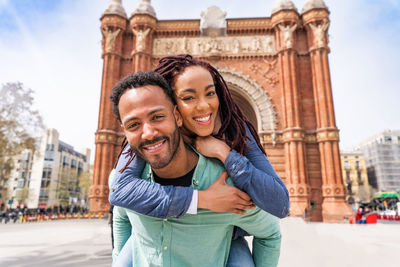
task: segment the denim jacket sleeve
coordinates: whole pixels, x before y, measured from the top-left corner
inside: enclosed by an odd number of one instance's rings
[[[247,142],[249,146],[246,151],[246,157],[232,149],[225,162],[225,167],[234,183],[238,188],[246,192],[257,206],[271,214],[280,218],[283,218],[287,216],[289,207],[289,196],[288,191],[284,183],[276,173],[268,159],[259,148],[254,138],[246,126],[247,135],[251,140]]]
[[[123,207],[145,215],[159,218],[180,217],[184,215],[189,207],[192,200],[193,189],[189,187],[173,186],[162,186],[157,183],[151,183],[140,178],[145,165],[144,160],[136,157],[122,173],[119,172],[126,164],[129,158],[129,154],[122,154],[118,160],[114,180],[110,189],[109,200],[112,205]],[[129,145],[123,150],[127,151]]]

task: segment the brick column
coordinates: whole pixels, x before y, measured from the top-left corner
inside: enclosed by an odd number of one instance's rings
[[[153,43],[153,38],[154,30],[156,27],[157,19],[151,15],[145,14],[133,14],[130,20],[130,29],[132,32],[134,37],[133,40],[133,45],[131,54],[132,58],[132,71],[135,72],[139,71],[143,71],[151,69],[151,62]]]
[[[278,57],[280,72],[280,79],[282,94],[282,117],[283,139],[285,154],[286,184],[289,191],[291,204],[289,213],[293,216],[303,216],[305,208],[309,208],[309,200],[310,188],[308,184],[308,178],[306,166],[304,135],[304,130],[301,124],[301,106],[300,99],[301,97],[298,85],[297,70],[297,64],[296,37],[296,29],[299,24],[299,17],[297,12],[293,10],[283,10],[272,15],[272,22],[274,26],[276,34]]]
[[[352,215],[352,211],[345,201],[346,192],[343,183],[342,177],[339,147],[339,131],[336,126],[333,101],[328,58],[329,49],[327,32],[329,25],[329,12],[325,9],[320,10],[311,10],[303,14],[303,21],[308,33],[309,47],[311,62],[313,81],[313,89],[316,109],[317,131],[317,140],[319,147],[321,162],[322,184],[322,194],[323,198],[322,209],[323,220],[327,222],[342,221],[344,218]]]
[[[95,135],[95,140],[96,148],[93,175],[93,181],[89,191],[90,205],[90,211],[107,213],[109,208],[108,195],[109,191],[108,186],[108,180],[109,174],[112,169],[115,160],[113,155],[117,154],[116,150],[119,146],[118,141],[120,137],[119,131],[120,127],[112,111],[112,104],[109,98],[113,87],[117,83],[120,78],[121,72],[120,68],[122,57],[122,48],[123,38],[127,24],[127,19],[118,15],[110,14],[104,14],[101,19],[101,30],[103,34],[103,43],[102,47],[103,67],[102,84],[98,125],[98,129]]]

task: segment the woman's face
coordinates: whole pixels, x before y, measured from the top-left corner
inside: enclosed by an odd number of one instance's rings
[[[211,135],[214,129],[215,123],[218,113],[219,101],[211,74],[208,70],[200,66],[190,66],[185,69],[183,73],[179,74],[175,79],[174,90],[176,96],[178,109],[183,117],[183,124],[186,129],[199,136],[206,136]]]

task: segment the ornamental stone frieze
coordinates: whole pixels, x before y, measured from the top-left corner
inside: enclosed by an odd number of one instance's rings
[[[322,193],[323,197],[336,197],[341,196],[339,197],[344,197],[346,196],[346,192],[344,187],[343,185],[333,184],[329,184],[327,185],[322,185]]]
[[[306,196],[310,194],[311,190],[310,191],[310,186],[306,184],[288,184],[287,187],[288,191],[290,196]]]
[[[290,128],[289,129],[285,129],[283,135],[283,142],[301,141],[303,141],[305,137],[305,135],[302,129]]]
[[[337,129],[326,129],[322,130],[318,130],[317,136],[317,140],[318,142],[331,141],[338,141],[339,139],[339,134]]]
[[[264,36],[246,36],[224,37],[219,37],[213,38],[209,37],[189,38],[158,38],[153,41],[153,56],[162,56],[188,53],[196,56],[200,56],[216,54],[225,55],[261,54],[272,55],[276,54],[275,43],[275,39],[273,35],[268,35]]]
[[[124,135],[120,132],[116,132],[111,130],[104,129],[96,132],[95,136],[95,140],[96,144],[99,143],[112,143],[118,145],[120,145],[122,141]]]

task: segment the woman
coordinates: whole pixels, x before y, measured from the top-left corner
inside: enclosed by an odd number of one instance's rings
[[[167,80],[173,90],[176,97],[178,109],[183,118],[183,127],[181,131],[202,155],[219,159],[224,165],[236,187],[247,193],[258,207],[280,218],[286,217],[289,204],[288,192],[285,186],[272,167],[266,156],[256,131],[233,100],[226,84],[219,72],[207,62],[198,60],[189,55],[180,55],[162,58],[155,70]],[[124,152],[129,154],[130,158],[125,164],[123,155],[119,159],[116,169],[123,173],[115,178],[110,195],[110,202],[115,205],[124,207],[146,215],[162,218],[174,216],[178,217],[184,215],[188,210],[190,205],[196,202],[196,197],[198,193],[198,202],[195,208],[206,208],[218,212],[226,212],[245,213],[244,209],[249,208],[253,205],[248,202],[247,195],[238,193],[238,204],[228,210],[224,201],[207,191],[215,185],[204,191],[195,192],[189,187],[162,186],[158,184],[145,182],[139,178],[144,166],[143,160],[135,158],[126,141],[122,144]],[[245,232],[237,227],[234,235],[227,266],[253,266],[250,252],[244,239]]]

